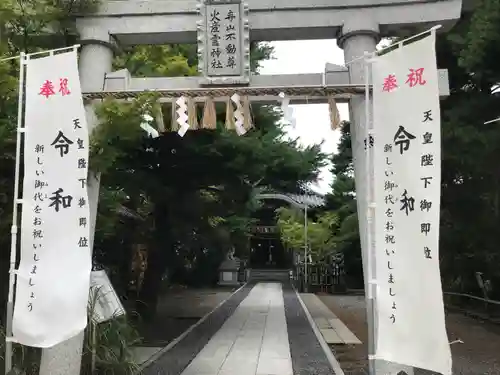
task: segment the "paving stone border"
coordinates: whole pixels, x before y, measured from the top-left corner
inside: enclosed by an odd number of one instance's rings
[[[235,293],[218,308],[209,315],[202,323],[197,326],[173,347],[164,353],[142,370],[141,375],[180,375],[183,371],[222,326],[225,322],[234,312],[240,304],[248,295],[255,284],[248,283]]]
[[[283,293],[286,321],[294,375],[336,375],[330,364],[323,349],[320,344],[302,307],[296,293],[291,284],[283,284]]]

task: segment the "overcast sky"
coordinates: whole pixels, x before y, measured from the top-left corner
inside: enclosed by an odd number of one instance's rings
[[[341,65],[345,64],[343,52],[337,45],[335,40],[309,40],[307,41],[283,41],[271,43],[275,50],[274,55],[275,59],[264,62],[260,72],[266,74],[322,73],[327,62]],[[306,146],[323,142],[323,152],[332,153],[336,152],[341,130],[331,131],[327,104],[313,104],[311,105],[299,105],[293,106],[296,123],[295,129],[287,127],[288,135],[293,138],[299,137],[300,143]],[[329,166],[322,170],[318,186],[313,189],[323,193],[329,193],[332,177]],[[347,104],[338,104],[341,120],[348,120],[348,111]]]

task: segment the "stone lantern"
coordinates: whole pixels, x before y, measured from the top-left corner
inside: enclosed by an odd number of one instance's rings
[[[222,263],[219,268],[219,285],[224,286],[239,286],[240,284],[238,280],[238,274],[240,266],[240,260],[236,257],[234,257],[234,248],[228,252],[226,259]]]

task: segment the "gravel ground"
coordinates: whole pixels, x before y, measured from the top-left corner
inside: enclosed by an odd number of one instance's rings
[[[453,360],[453,375],[500,375],[500,326],[470,318],[458,313],[449,312],[446,316],[446,323],[450,342],[459,339],[465,343],[451,345]],[[364,296],[325,296],[318,296],[356,335],[364,343],[360,345],[352,345],[348,346],[336,345],[332,348],[346,375],[367,374],[367,329]],[[419,369],[415,374],[424,374]]]
[[[286,320],[294,375],[333,375],[335,374],[330,365],[324,352],[319,343],[300,303],[295,292],[290,285],[283,285],[283,294]]]
[[[210,315],[206,320],[196,327],[185,337],[171,349],[165,353],[143,370],[142,375],[180,375],[182,372],[208,342],[215,333],[221,328],[224,323],[233,313],[241,302],[246,298],[253,286],[248,284],[236,293],[219,308]]]

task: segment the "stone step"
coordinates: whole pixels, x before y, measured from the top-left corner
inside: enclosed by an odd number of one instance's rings
[[[300,295],[315,324],[322,334],[325,340],[329,344],[345,344],[350,345],[357,344],[361,344],[361,342],[355,335],[319,298],[315,294],[309,293],[302,293]]]
[[[251,269],[249,277],[250,281],[288,281],[290,277],[289,274],[289,270],[255,269]]]

